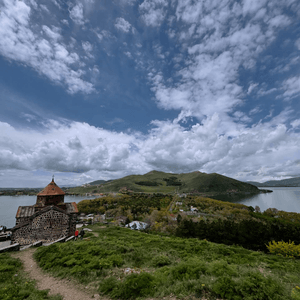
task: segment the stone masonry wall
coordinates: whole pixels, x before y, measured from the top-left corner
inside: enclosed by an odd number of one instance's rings
[[[73,223],[71,219],[72,217],[67,214],[54,210],[49,210],[36,216],[30,223],[14,230],[12,237],[12,242],[16,243],[20,243],[20,245],[24,245],[33,243],[37,241],[50,242],[54,241],[65,236],[69,236],[74,233],[70,229],[71,226],[73,231]]]

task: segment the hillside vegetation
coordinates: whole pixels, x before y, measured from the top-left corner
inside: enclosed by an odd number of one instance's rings
[[[152,171],[143,175],[131,175],[123,178],[110,181],[96,186],[70,188],[67,193],[97,193],[120,192],[125,192],[129,191],[136,192],[161,193],[172,193],[176,192],[183,193],[208,193],[239,192],[258,193],[259,191],[257,187],[216,173],[208,174],[199,172],[185,173],[179,174],[167,173],[156,171]]]
[[[79,212],[99,214],[105,214],[106,221],[116,224],[124,225],[134,220],[143,221],[149,224],[149,230],[184,237],[207,239],[214,242],[232,245],[239,245],[252,250],[256,250],[267,251],[266,245],[272,240],[289,242],[289,240],[293,241],[297,244],[300,244],[300,214],[288,212],[280,211],[270,208],[262,213],[260,212],[259,207],[254,208],[250,206],[216,200],[199,196],[193,196],[191,195],[181,198],[175,195],[133,193],[129,195],[109,196],[91,200],[84,200],[78,203]]]
[[[58,277],[75,279],[89,288],[98,290],[101,294],[113,299],[166,299],[163,297],[170,297],[178,299],[199,299],[204,296],[205,299],[252,300],[258,299],[281,300],[299,299],[300,260],[296,260],[247,250],[240,247],[212,243],[205,240],[191,239],[153,235],[118,227],[109,227],[105,228],[94,225],[90,227],[94,233],[88,233],[88,238],[82,241],[76,241],[63,244],[57,244],[37,249],[35,257],[42,268]]]

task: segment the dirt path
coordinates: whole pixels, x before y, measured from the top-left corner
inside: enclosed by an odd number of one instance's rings
[[[49,294],[52,295],[59,294],[63,296],[63,300],[77,300],[100,299],[100,296],[97,294],[93,295],[89,292],[85,292],[81,290],[74,284],[66,280],[57,279],[50,276],[42,271],[37,265],[32,256],[35,250],[36,249],[28,249],[23,251],[20,251],[11,255],[14,257],[19,258],[22,262],[24,267],[24,271],[28,273],[30,278],[36,280],[37,286],[39,290],[50,289]]]

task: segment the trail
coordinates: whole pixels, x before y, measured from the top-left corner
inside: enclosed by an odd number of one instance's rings
[[[63,300],[79,300],[100,299],[100,296],[98,294],[92,295],[90,291],[85,292],[78,288],[78,285],[75,284],[63,279],[59,279],[52,277],[45,273],[39,268],[37,264],[33,258],[33,254],[36,249],[28,249],[26,250],[17,252],[13,254],[12,253],[13,257],[18,258],[22,261],[24,267],[24,271],[28,274],[31,279],[36,280],[37,288],[41,290],[50,289],[49,294],[52,295],[60,294],[63,298]]]

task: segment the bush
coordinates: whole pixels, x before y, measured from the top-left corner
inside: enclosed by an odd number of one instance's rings
[[[128,276],[120,286],[119,297],[123,299],[136,299],[137,297],[146,296],[150,296],[153,294],[154,290],[154,276],[148,273],[143,273],[139,274],[132,274]]]
[[[206,273],[207,271],[207,267],[203,261],[190,261],[186,262],[182,262],[173,267],[170,272],[171,272],[172,277],[173,281],[180,280],[200,279],[201,275]]]
[[[116,289],[118,285],[118,281],[115,277],[111,276],[110,277],[103,279],[101,283],[100,282],[99,290],[101,293],[106,294],[106,295],[111,293]]]
[[[152,259],[152,265],[155,267],[162,267],[168,265],[172,264],[171,263],[171,261],[168,256],[159,255],[161,256],[157,256]]]
[[[298,286],[296,286],[296,287],[292,289],[292,291],[291,295],[292,299],[296,300],[300,300],[300,287]]]
[[[300,245],[295,245],[294,242],[289,241],[288,243],[283,241],[280,241],[278,242],[273,241],[266,245],[270,253],[275,254],[281,256],[293,258],[299,258],[300,256]]]
[[[115,299],[135,299],[139,297],[148,296],[153,295],[154,291],[154,276],[148,273],[142,273],[138,274],[132,274],[126,277],[123,282],[119,282],[115,277],[109,277],[103,280],[99,287],[99,291],[104,294],[109,295]]]

